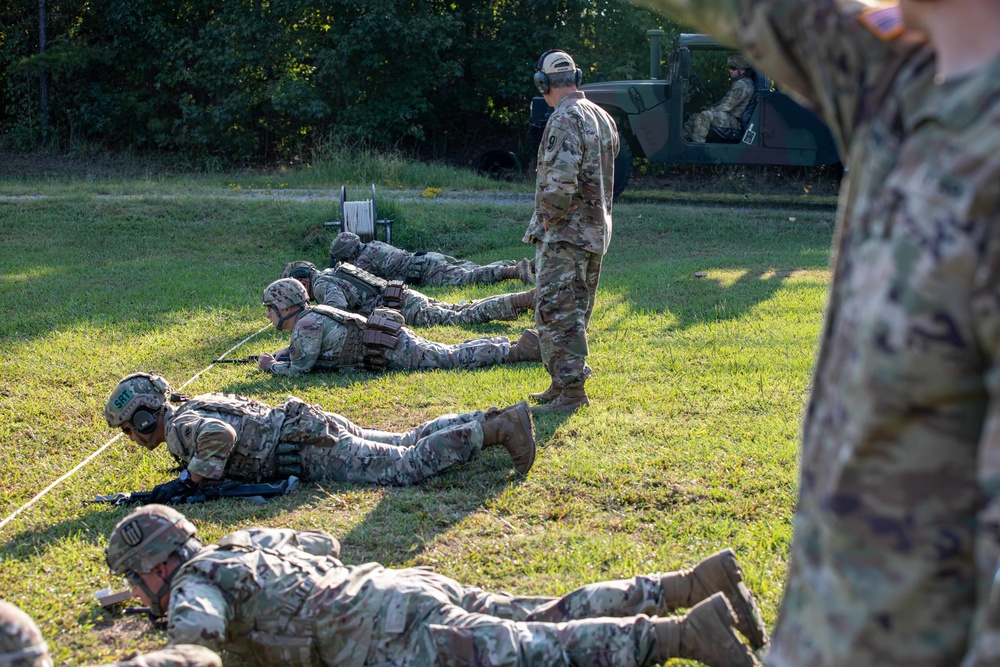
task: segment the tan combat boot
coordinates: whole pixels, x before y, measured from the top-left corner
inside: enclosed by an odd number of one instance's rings
[[[536,283],[536,278],[534,268],[534,260],[523,259],[517,263],[516,268],[517,270],[516,277],[526,284],[532,285]]]
[[[515,343],[510,343],[510,349],[507,357],[504,363],[515,363],[523,361],[541,361],[541,355],[537,331],[533,329],[525,329]]]
[[[583,406],[589,406],[590,402],[583,384],[575,387],[562,387],[558,394],[550,402],[532,408],[535,413],[545,412],[552,413],[559,413],[572,412]]]
[[[664,602],[669,612],[682,607],[691,607],[718,592],[724,594],[735,612],[737,620],[736,627],[747,639],[754,650],[759,649],[767,643],[768,637],[757,603],[752,593],[744,583],[741,568],[732,549],[726,549],[703,560],[690,570],[661,575],[660,585],[664,592]]]
[[[695,606],[685,616],[678,618],[652,619],[657,639],[657,650],[653,660],[658,664],[672,658],[682,658],[696,660],[712,667],[759,667],[759,663],[749,648],[738,639],[734,625],[737,620],[724,594],[717,593]]]
[[[561,393],[563,389],[561,385],[557,384],[555,380],[552,380],[548,388],[541,392],[529,394],[529,398],[539,403],[549,403],[558,397]]]
[[[522,474],[526,474],[532,466],[535,458],[536,447],[533,422],[527,403],[523,401],[501,410],[493,409],[488,410],[482,424],[484,449],[498,445],[504,446],[512,458],[515,470]]]
[[[523,310],[534,309],[536,302],[536,289],[533,289],[507,295],[508,302],[515,312]]]

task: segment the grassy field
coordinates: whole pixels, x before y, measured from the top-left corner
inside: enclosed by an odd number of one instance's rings
[[[769,624],[774,623],[786,566],[797,475],[796,439],[825,298],[833,213],[774,201],[755,208],[630,202],[626,196],[615,208],[615,228],[591,329],[592,406],[571,416],[538,418],[539,456],[530,476],[518,477],[497,450],[415,488],[395,489],[334,484],[312,485],[263,507],[230,500],[185,510],[208,541],[247,525],[324,528],[341,539],[345,563],[376,561],[392,566],[428,565],[465,583],[523,593],[558,594],[595,580],[682,568],[727,545],[737,550]],[[101,187],[54,178],[6,179],[0,189],[0,521],[113,437],[102,418],[103,402],[120,377],[138,370],[158,370],[177,387],[205,369],[213,358],[266,325],[259,293],[289,259],[309,259],[322,265],[330,236],[318,223],[338,216],[332,201],[247,197],[226,182],[108,178]],[[123,583],[109,576],[102,556],[107,534],[127,510],[82,503],[94,494],[148,488],[171,477],[165,446],[149,455],[119,439],[90,464],[0,530],[0,594],[38,619],[59,664],[89,664],[162,645],[165,636],[144,621],[98,610],[92,591]],[[403,430],[441,414],[509,404],[547,386],[547,376],[537,363],[463,372],[391,373],[383,376],[319,374],[302,379],[271,378],[248,366],[213,366],[185,388],[186,393],[235,392],[277,404],[290,393],[373,427]],[[396,244],[488,261],[528,256],[530,248],[520,243],[531,203],[445,202],[419,197],[385,205],[396,216]],[[480,334],[515,335],[531,321],[423,330],[425,337],[454,343]],[[423,290],[446,300],[468,299],[521,287],[508,285]],[[274,350],[285,340],[269,330],[234,352],[233,357]]]

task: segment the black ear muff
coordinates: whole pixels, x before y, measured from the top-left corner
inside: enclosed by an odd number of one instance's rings
[[[150,434],[156,430],[157,424],[156,415],[145,409],[140,409],[135,411],[130,419],[132,429],[141,434],[146,435]]]

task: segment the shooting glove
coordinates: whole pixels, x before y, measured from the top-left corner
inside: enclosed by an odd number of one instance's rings
[[[185,498],[197,489],[197,484],[188,479],[183,477],[156,486],[150,491],[149,503],[170,504],[183,503]]]

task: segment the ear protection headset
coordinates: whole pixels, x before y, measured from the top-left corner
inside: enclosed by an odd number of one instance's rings
[[[535,73],[533,77],[534,84],[541,94],[546,95],[550,90],[550,85],[547,73],[542,71],[546,57],[552,54],[559,53],[565,54],[571,63],[574,62],[570,56],[563,51],[558,49],[547,51],[540,56],[535,65]],[[582,72],[579,68],[575,68],[575,85],[578,86],[582,83]]]
[[[156,415],[145,408],[140,408],[134,412],[129,421],[133,430],[144,435],[150,435],[157,427]]]

